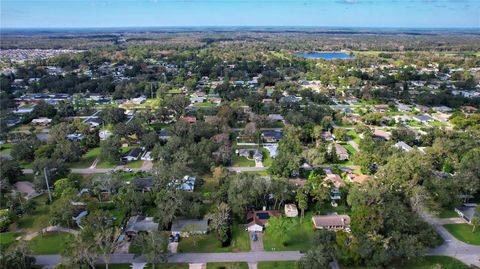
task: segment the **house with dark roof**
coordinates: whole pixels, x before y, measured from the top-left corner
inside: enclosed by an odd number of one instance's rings
[[[479,218],[480,218],[480,214],[478,210],[477,212],[477,205],[475,204],[464,204],[463,206],[455,208],[455,212],[468,223],[471,223],[472,219],[476,217]]]
[[[130,237],[137,235],[140,232],[146,232],[157,231],[159,227],[158,223],[154,222],[153,217],[147,217],[139,215],[135,215],[137,216],[132,216],[128,221],[126,226],[125,233]]]
[[[143,192],[147,191],[151,191],[151,190],[153,186],[153,178],[151,177],[143,177],[141,178],[136,178],[131,181],[132,187],[133,185],[134,190]]]
[[[269,143],[279,142],[283,137],[283,132],[278,130],[265,130],[261,132],[262,139]]]
[[[427,115],[417,115],[412,117],[414,118],[413,119],[423,124],[427,124],[429,122],[434,120],[433,118]]]
[[[274,210],[264,210],[266,209],[259,211],[249,211],[247,214],[247,221],[246,228],[247,226],[247,231],[252,232],[262,232],[264,229],[268,224],[268,220],[272,217],[278,217],[282,215],[280,211]]]
[[[183,237],[188,237],[192,234],[207,234],[208,232],[208,219],[203,219],[199,220],[195,219],[180,219],[173,222],[171,228],[171,234],[175,236],[175,235],[179,234]]]
[[[140,148],[134,148],[130,150],[121,158],[125,161],[132,161],[139,160],[143,152],[144,151]]]

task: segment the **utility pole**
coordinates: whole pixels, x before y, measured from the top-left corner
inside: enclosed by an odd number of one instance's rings
[[[48,180],[45,166],[44,169],[44,175],[47,187],[48,195],[49,195],[49,199],[50,203],[52,203],[52,199],[50,189]]]

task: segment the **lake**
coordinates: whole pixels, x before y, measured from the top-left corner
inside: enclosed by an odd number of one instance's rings
[[[318,53],[295,53],[292,55],[299,57],[301,57],[309,59],[324,59],[328,60],[339,59],[352,59],[356,56],[345,53],[337,52],[320,52]]]

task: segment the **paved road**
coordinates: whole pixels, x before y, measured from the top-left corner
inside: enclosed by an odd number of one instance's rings
[[[69,170],[72,172],[70,173],[85,174],[90,174],[103,173],[107,173],[113,171],[117,171],[122,170],[127,171],[127,168],[117,169],[119,168],[92,168],[94,169],[89,168],[81,169],[77,168],[73,168]],[[23,173],[26,174],[33,174],[33,170],[31,169],[23,169]],[[145,171],[147,171],[145,169],[141,168],[132,168],[132,172]]]
[[[264,171],[268,169],[268,167],[227,167],[228,170],[232,172],[238,172],[236,173],[245,172],[257,172]]]
[[[432,225],[439,234],[444,239],[445,243],[438,247],[431,250],[427,255],[438,255],[449,256],[457,259],[463,262],[468,265],[473,264],[480,267],[480,246],[476,246],[467,244],[457,239],[448,232],[442,225],[444,221],[428,214],[424,213],[422,215],[425,220]]]
[[[192,253],[172,254],[168,259],[168,263],[197,263],[220,262],[239,262],[256,263],[260,261],[285,261],[298,260],[304,255],[298,251],[286,251],[268,252],[262,251],[260,252],[250,252],[228,253]],[[111,264],[128,263],[137,262],[135,263],[146,262],[143,257],[134,258],[134,254],[112,254],[111,259]],[[59,255],[35,255],[36,263],[40,265],[54,265],[60,262],[61,256]]]

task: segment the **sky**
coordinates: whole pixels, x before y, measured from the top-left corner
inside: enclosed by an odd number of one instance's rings
[[[386,27],[409,28],[480,28],[480,0],[0,0],[0,28],[72,28],[127,27],[216,26],[306,26],[329,27]]]

